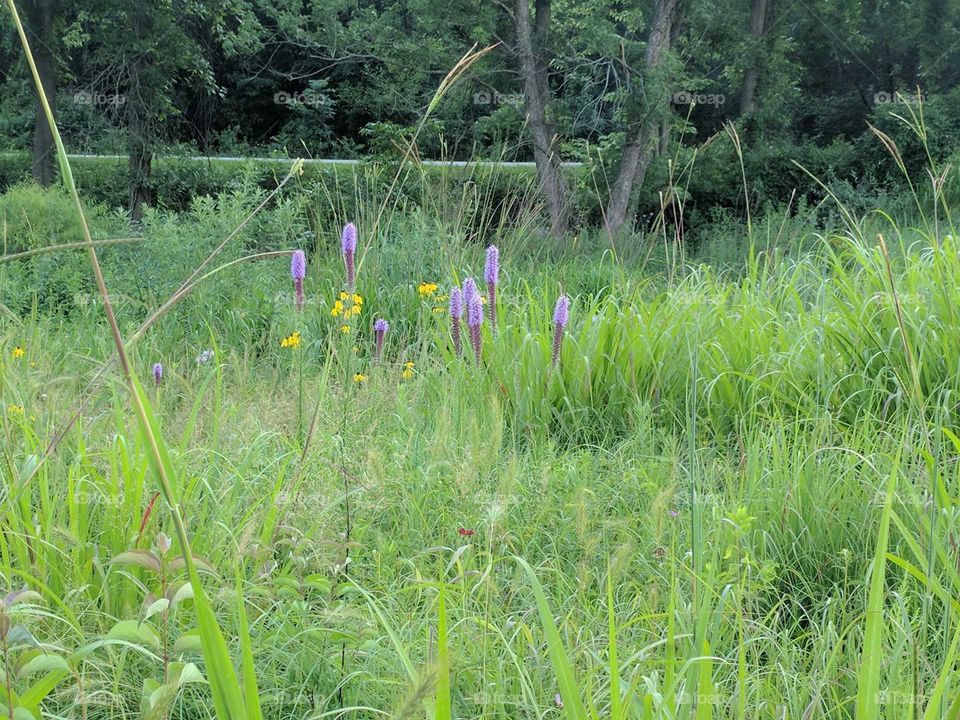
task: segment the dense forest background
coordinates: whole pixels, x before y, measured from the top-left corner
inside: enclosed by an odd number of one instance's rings
[[[922,115],[934,161],[949,159],[957,150],[960,128],[960,0],[893,1],[813,0],[665,0],[618,2],[595,0],[164,0],[134,3],[118,0],[22,0],[19,5],[68,148],[73,152],[129,155],[129,212],[157,202],[150,174],[154,157],[171,154],[262,155],[391,160],[401,157],[440,82],[469,48],[496,46],[473,65],[429,116],[417,136],[415,155],[423,159],[535,161],[546,214],[558,235],[579,223],[605,223],[613,229],[642,220],[658,192],[681,167],[695,167],[682,187],[702,216],[743,203],[745,176],[749,199],[758,205],[796,203],[817,192],[808,171],[851,200],[898,192],[904,179],[870,125],[893,137],[910,172],[918,173],[931,161],[923,142],[897,118]],[[31,174],[44,185],[56,177],[50,138],[37,118],[32,82],[10,17],[0,15],[0,152],[32,154]],[[559,164],[573,161],[595,170],[588,188],[599,196],[600,213],[577,212],[578,181]]]

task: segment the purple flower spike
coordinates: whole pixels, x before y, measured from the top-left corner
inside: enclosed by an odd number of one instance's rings
[[[475,293],[471,298],[467,308],[467,320],[471,342],[474,352],[476,362],[479,365],[481,361],[481,326],[483,322],[483,305],[480,295]]]
[[[474,296],[478,295],[478,289],[475,281],[472,277],[468,277],[463,281],[462,294],[463,304],[466,309],[467,313],[469,313],[469,309]]]
[[[487,285],[488,299],[491,326],[495,331],[497,324],[497,313],[496,292],[499,274],[499,253],[498,249],[494,244],[487,248],[485,267],[485,280]]]
[[[553,319],[554,325],[554,333],[552,355],[552,366],[556,367],[559,361],[561,347],[563,336],[569,320],[569,315],[570,299],[565,295],[561,295],[556,302]]]
[[[163,366],[160,362],[153,364],[152,371],[156,386],[158,386],[161,384],[163,377]]]
[[[346,268],[346,277],[348,289],[352,291],[355,286],[355,258],[357,242],[357,231],[354,223],[349,223],[343,228],[341,246]]]
[[[294,281],[295,295],[295,309],[299,312],[303,310],[304,302],[303,282],[306,272],[306,260],[304,252],[298,249],[293,254],[291,258],[291,275]]]
[[[389,324],[384,318],[379,318],[374,323],[375,347],[375,357],[378,361],[381,357],[386,334],[389,329]]]
[[[449,310],[452,326],[452,335],[455,352],[457,357],[462,356],[461,324],[463,313],[463,299],[461,291],[459,287],[453,287],[450,291],[449,306]]]

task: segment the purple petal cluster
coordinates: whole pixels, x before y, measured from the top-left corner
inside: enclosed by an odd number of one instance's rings
[[[565,295],[561,295],[558,299],[555,306],[553,319],[554,325],[554,332],[552,352],[552,366],[556,367],[559,361],[562,342],[565,330],[569,321],[569,315],[570,299]]]
[[[163,365],[157,361],[152,367],[152,371],[156,386],[159,386],[161,384],[163,377]]]
[[[357,243],[357,231],[354,223],[349,223],[343,228],[341,243],[341,247],[346,269],[346,276],[347,288],[352,291],[355,286],[355,259]]]
[[[374,322],[375,350],[375,357],[378,361],[381,358],[386,334],[389,329],[389,324],[384,318],[379,318]]]
[[[291,275],[294,281],[295,297],[295,308],[297,312],[302,311],[304,306],[304,298],[303,283],[306,272],[306,260],[304,251],[297,249],[293,254],[291,258]]]
[[[482,356],[481,352],[482,346],[481,326],[483,322],[483,305],[480,295],[475,292],[472,296],[467,306],[467,321],[469,329],[470,338],[477,364],[480,364]]]
[[[494,245],[490,245],[486,251],[485,272],[484,276],[487,286],[488,300],[491,326],[495,332],[497,325],[497,286],[499,274],[499,253],[498,248]]]
[[[478,296],[478,290],[476,282],[472,277],[468,277],[463,281],[462,295],[463,303],[468,313],[473,297]]]
[[[461,289],[455,286],[450,290],[449,307],[449,311],[451,319],[451,329],[454,348],[458,358],[462,355],[461,325],[463,313],[463,299]]]

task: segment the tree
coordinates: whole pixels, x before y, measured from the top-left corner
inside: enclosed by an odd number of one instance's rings
[[[760,53],[766,28],[766,22],[769,0],[753,0],[751,9],[749,33],[751,42],[750,55],[750,62],[745,72],[740,95],[740,104],[739,111],[742,116],[753,111],[755,107],[755,95],[759,73],[759,63]]]
[[[611,235],[617,235],[625,222],[632,205],[634,189],[642,185],[655,151],[656,130],[665,112],[669,111],[669,99],[663,90],[663,85],[655,76],[665,54],[669,51],[672,34],[679,18],[679,0],[656,0],[653,19],[648,38],[644,64],[646,76],[650,81],[651,92],[647,94],[648,102],[643,104],[644,116],[638,112],[639,103],[632,103],[633,111],[626,128],[626,140],[621,153],[619,169],[613,185],[605,213],[606,228]]]
[[[23,5],[24,23],[42,86],[51,108],[55,113],[58,87],[58,74],[59,44],[55,28],[58,9],[58,0],[31,0]],[[55,148],[53,138],[37,94],[35,102],[35,111],[31,168],[33,178],[42,186],[50,186],[54,177]]]
[[[550,0],[535,0],[535,14],[532,25],[529,10],[529,0],[515,0],[513,16],[516,39],[516,53],[518,57],[523,90],[525,118],[531,134],[539,186],[547,206],[550,222],[550,233],[557,238],[561,238],[566,234],[569,220],[569,191],[562,174],[555,127],[548,114],[548,105],[551,94],[548,82],[547,38],[549,30],[551,10]]]

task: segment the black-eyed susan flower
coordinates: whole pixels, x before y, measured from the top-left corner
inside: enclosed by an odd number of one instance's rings
[[[353,379],[356,384],[361,384],[367,381],[368,377],[365,374],[357,372],[359,373],[354,374]]]
[[[10,404],[7,408],[8,414],[15,415],[13,414],[24,415],[24,406],[15,404]]]
[[[13,348],[12,353],[12,357],[15,359],[19,359],[25,356],[25,351],[22,347],[18,345]]]
[[[341,325],[340,330],[341,334],[349,334],[351,333],[351,329],[349,325],[343,324],[345,325]]]
[[[438,291],[438,284],[426,282],[421,282],[418,286],[417,290],[422,299],[433,296]]]
[[[302,337],[299,331],[295,331],[281,341],[281,347],[287,349],[292,349],[300,346],[302,342]]]
[[[404,368],[401,373],[401,377],[405,380],[409,380],[413,378],[414,372],[415,363],[412,361],[408,361],[404,364]]]

